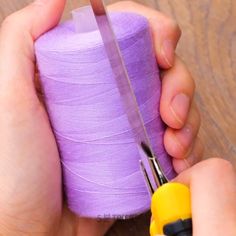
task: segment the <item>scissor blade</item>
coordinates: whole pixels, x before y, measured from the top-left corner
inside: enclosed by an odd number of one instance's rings
[[[102,0],[90,0],[93,10],[102,38],[104,45],[112,70],[114,74],[118,89],[121,96],[121,100],[124,108],[127,115],[128,120],[133,132],[134,137],[138,145],[145,153],[149,158],[155,158],[155,156],[151,146],[151,143],[140,112],[139,109],[135,94],[132,88],[131,84],[125,64],[121,54],[121,52],[113,30],[110,21],[109,17],[107,13],[106,8]],[[163,172],[157,160],[157,166],[152,163],[150,164],[153,174],[159,173],[162,176],[156,176],[156,178],[161,180],[165,177]],[[158,185],[163,184],[160,180],[159,183],[155,183]],[[158,170],[153,169],[158,167]]]
[[[148,174],[142,161],[140,159],[140,167],[142,172],[147,186],[150,194],[151,196],[153,195],[155,191],[153,187],[150,179],[149,178]]]
[[[147,134],[143,121],[142,117],[139,110],[137,101],[130,83],[130,81],[117,41],[108,16],[103,1],[97,0],[90,0],[95,16],[104,44],[105,49],[107,54],[114,74],[119,91],[121,95],[122,102],[130,124],[135,136],[136,140],[139,145],[143,142],[150,147],[150,143]]]

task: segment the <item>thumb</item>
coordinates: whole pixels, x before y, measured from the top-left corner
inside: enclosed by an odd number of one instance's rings
[[[66,0],[36,0],[25,8],[7,17],[3,23],[0,30],[0,75],[1,79],[0,83],[1,93],[12,92],[19,95],[18,91],[14,91],[21,89],[21,95],[26,94],[28,95],[34,91],[33,81],[34,73],[34,40],[54,26],[58,23],[63,11]],[[30,91],[23,91],[26,87]]]
[[[64,9],[66,0],[36,0],[36,1],[18,13],[22,15],[22,21],[24,21],[26,25],[27,30],[30,32],[32,39],[37,39],[40,35],[44,33],[56,25],[59,21],[61,17],[62,13]]]
[[[38,38],[39,36],[47,31],[56,25],[59,21],[61,17],[65,4],[66,0],[37,0],[32,3],[26,7],[19,11],[18,11],[7,17],[2,26],[6,26],[7,30],[12,32],[21,31],[29,33],[33,40]]]
[[[180,182],[190,186],[191,192],[193,227],[194,236],[209,235],[236,235],[236,229],[235,225],[236,219],[236,175],[232,164],[225,160],[217,158],[213,158],[201,162],[180,174],[175,180],[176,182]]]

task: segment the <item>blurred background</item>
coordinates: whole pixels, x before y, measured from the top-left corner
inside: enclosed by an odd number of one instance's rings
[[[205,158],[215,156],[220,156],[231,161],[236,167],[236,27],[235,23],[236,15],[236,1],[232,0],[190,0],[139,0],[138,2],[156,9],[163,12],[176,20],[182,30],[182,37],[178,46],[177,53],[187,64],[190,71],[195,79],[197,87],[196,94],[196,100],[199,106],[202,116],[202,125],[200,135],[205,144]],[[139,217],[123,222],[117,222],[106,236],[148,236],[149,215],[148,213]],[[0,0],[0,23],[9,14],[23,7],[33,1],[27,0]],[[66,8],[64,13],[63,20],[70,18],[70,11],[89,2],[85,0],[68,0]],[[105,1],[109,4],[117,1]]]

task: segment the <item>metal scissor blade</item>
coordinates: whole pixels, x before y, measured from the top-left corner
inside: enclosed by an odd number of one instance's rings
[[[142,117],[139,110],[137,101],[133,90],[131,84],[120,50],[118,43],[111,25],[109,17],[107,13],[106,8],[102,0],[90,0],[95,16],[103,41],[105,49],[109,59],[110,64],[116,80],[117,86],[119,90],[121,97],[122,102],[129,122],[131,126],[135,139],[138,145],[142,148],[144,146],[148,149],[149,153],[149,157],[154,157],[154,153],[151,147],[151,143],[148,136]],[[162,173],[164,175],[158,162],[158,166],[152,165],[151,166],[153,173],[158,172],[153,169],[157,167],[159,169],[158,173]],[[155,183],[159,185],[163,183]]]
[[[142,172],[147,186],[150,194],[151,196],[153,195],[155,191],[153,187],[150,179],[149,178],[148,174],[142,161],[140,159],[140,167]]]

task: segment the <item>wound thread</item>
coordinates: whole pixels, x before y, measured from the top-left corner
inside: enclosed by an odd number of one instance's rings
[[[59,149],[63,171],[63,182],[69,208],[79,216],[95,218],[127,218],[142,213],[150,208],[150,197],[145,185],[139,165],[140,155],[134,140],[132,131],[121,103],[120,96],[102,41],[99,31],[93,28],[89,30],[85,27],[76,32],[74,21],[69,21],[61,24],[39,38],[35,44],[36,54],[44,98],[49,116]],[[111,19],[138,103],[153,147],[168,178],[172,178],[176,175],[172,167],[170,158],[165,151],[163,143],[163,135],[165,127],[160,117],[159,108],[161,85],[148,22],[144,17],[131,13],[111,13]]]

